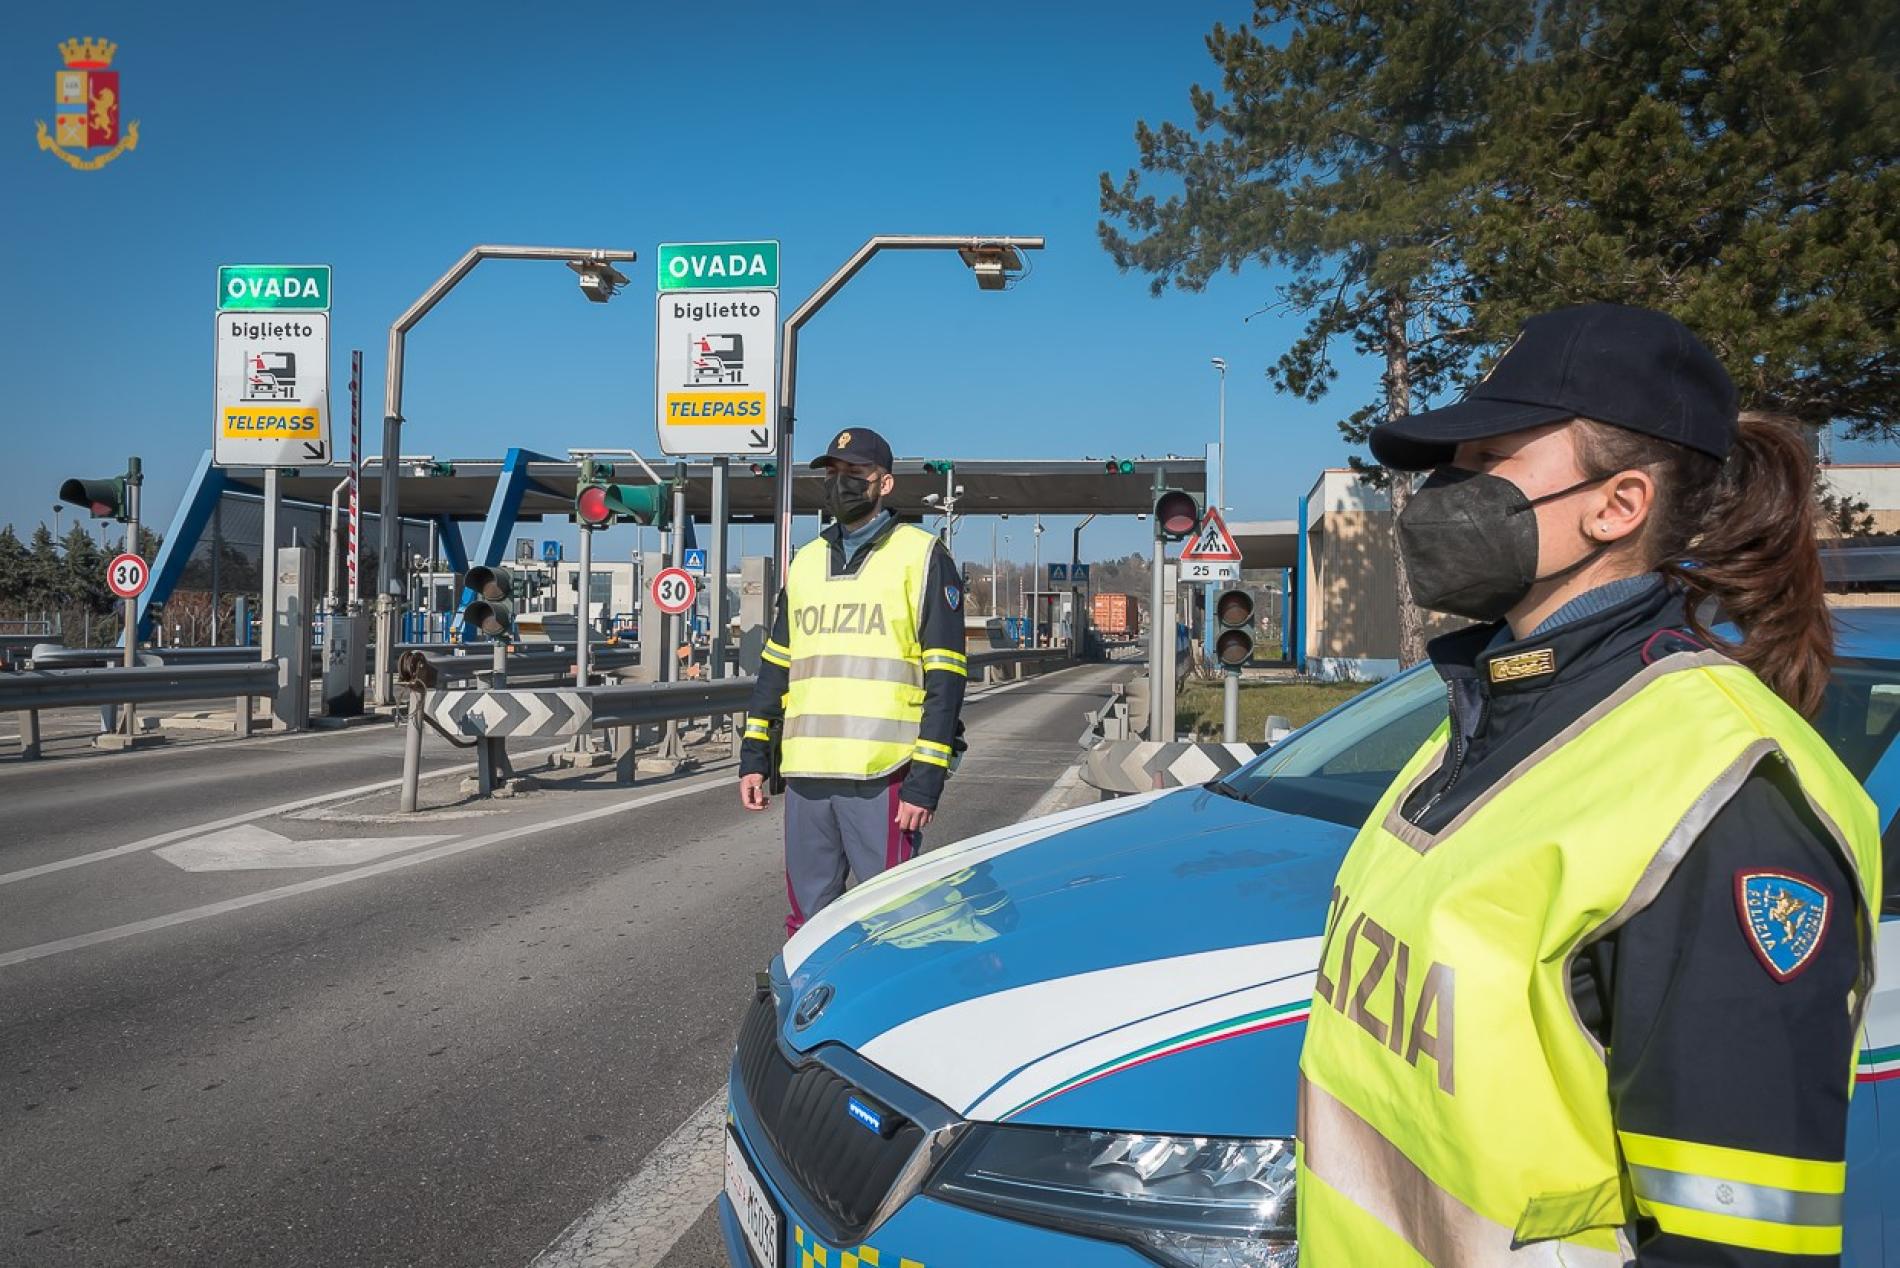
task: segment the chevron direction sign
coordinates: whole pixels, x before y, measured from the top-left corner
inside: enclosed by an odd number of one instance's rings
[[[1107,792],[1130,793],[1202,784],[1233,772],[1267,749],[1267,745],[1132,741],[1110,741],[1091,748],[1085,758],[1083,777],[1086,783]]]
[[[509,737],[527,738],[568,736],[590,729],[593,711],[590,698],[585,692],[556,689],[473,689],[435,691],[428,694],[427,715],[446,731],[465,736],[490,738]]]

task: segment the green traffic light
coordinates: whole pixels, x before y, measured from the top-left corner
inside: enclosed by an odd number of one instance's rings
[[[1125,475],[1133,473],[1135,464],[1130,460],[1123,460],[1112,458],[1104,463],[1105,472],[1109,474],[1118,474]]]

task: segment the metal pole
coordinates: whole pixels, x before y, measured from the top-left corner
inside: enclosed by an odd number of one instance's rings
[[[1238,709],[1240,676],[1238,671],[1229,670],[1224,676],[1223,743],[1233,744],[1238,742]]]
[[[685,462],[679,462],[675,470],[671,541],[668,562],[671,567],[682,567],[684,563],[686,511]],[[678,657],[681,630],[685,628],[684,615],[677,617],[665,615],[662,622],[663,638],[662,681],[678,680],[682,677]],[[662,757],[677,758],[684,755],[679,723],[676,719],[667,721],[661,752]]]
[[[214,505],[212,521],[212,573],[211,645],[220,645],[221,575],[220,570],[222,549],[221,512],[223,496],[221,491]]]
[[[1082,611],[1082,589],[1079,579],[1079,543],[1082,530],[1096,517],[1092,512],[1074,527],[1072,538],[1072,551],[1070,569],[1071,609],[1070,624],[1071,656],[1080,655],[1083,649],[1083,637],[1084,623]]]
[[[140,518],[142,494],[142,463],[135,455],[128,460],[127,500],[129,517],[128,528],[128,552],[142,556],[140,548]],[[123,663],[127,668],[135,666],[138,637],[137,598],[124,599],[124,618],[125,634]],[[125,732],[129,741],[138,735],[134,704],[128,701],[124,708]]]
[[[989,609],[989,616],[994,617],[999,615],[997,583],[998,576],[997,569],[998,564],[997,537],[998,526],[997,521],[992,520],[992,551],[990,580]]]
[[[338,557],[341,552],[339,534],[339,504],[341,497],[348,489],[350,482],[347,476],[338,482],[329,499],[328,516],[329,537],[326,553],[326,603],[331,616],[337,615],[342,608],[342,597],[339,585]]]
[[[400,807],[400,813],[412,813],[416,811],[423,733],[422,715],[427,695],[421,688],[412,688],[410,710],[405,731]]]
[[[579,596],[577,606],[576,686],[582,688],[590,685],[591,622],[592,616],[590,609],[593,529],[582,524],[580,534],[577,584]],[[577,750],[586,743],[586,735],[578,736]]]
[[[1218,492],[1216,504],[1224,517],[1227,509],[1225,497],[1225,383],[1226,367],[1224,362],[1219,362],[1219,447]]]
[[[880,235],[870,238],[784,321],[779,396],[780,425],[776,458],[774,560],[780,581],[787,575],[793,507],[792,433],[795,417],[798,332],[879,250],[957,250],[988,246],[1028,250],[1043,249],[1043,237],[915,235]]]
[[[268,661],[275,658],[276,557],[280,495],[280,474],[276,468],[267,468],[264,473],[264,502],[261,544],[260,605],[262,609],[260,625],[260,659]]]
[[[361,599],[359,579],[360,547],[361,412],[362,351],[353,349],[350,386],[351,406],[349,463],[347,475],[348,493],[347,592],[346,608],[354,613]]]
[[[1038,634],[1040,623],[1040,603],[1042,580],[1040,557],[1040,541],[1043,531],[1041,517],[1038,513],[1035,518],[1034,544],[1029,607],[1029,646],[1034,647],[1038,645]]]
[[[402,418],[405,334],[483,259],[497,258],[562,261],[630,262],[639,258],[635,251],[482,244],[471,248],[391,324],[387,342],[379,541],[380,549],[376,619],[376,657],[371,698],[377,704],[389,704],[399,610],[404,591],[399,554],[397,469]]]
[[[1167,739],[1161,720],[1166,682],[1171,680],[1173,642],[1172,631],[1163,632],[1163,572],[1165,564],[1165,543],[1157,531],[1153,547],[1150,622],[1150,641],[1149,663],[1150,675],[1148,740],[1161,741]]]
[[[711,624],[709,680],[725,677],[725,656],[730,618],[724,581],[727,569],[729,505],[728,478],[729,458],[720,455],[714,459],[711,478],[712,532],[708,555],[708,583],[711,589]]]

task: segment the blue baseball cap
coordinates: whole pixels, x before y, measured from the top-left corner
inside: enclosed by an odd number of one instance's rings
[[[1721,362],[1684,324],[1667,314],[1643,308],[1597,303],[1561,309],[1531,318],[1496,363],[1456,404],[1378,424],[1369,435],[1370,451],[1380,464],[1399,470],[1423,470],[1449,463],[1461,442],[1506,434],[1581,417],[1663,439],[1724,460],[1737,434],[1738,392]]]

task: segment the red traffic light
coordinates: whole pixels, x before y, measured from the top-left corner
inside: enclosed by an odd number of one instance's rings
[[[596,526],[608,524],[614,520],[614,513],[609,505],[605,486],[588,486],[581,489],[576,498],[577,514],[583,523]]]
[[[1168,490],[1161,494],[1154,503],[1154,514],[1157,531],[1167,538],[1177,540],[1193,533],[1199,521],[1199,509],[1193,497],[1183,490]]]
[[[1233,626],[1245,625],[1252,620],[1255,609],[1253,598],[1247,591],[1233,589],[1224,591],[1218,597],[1216,607],[1216,618],[1222,625]]]

